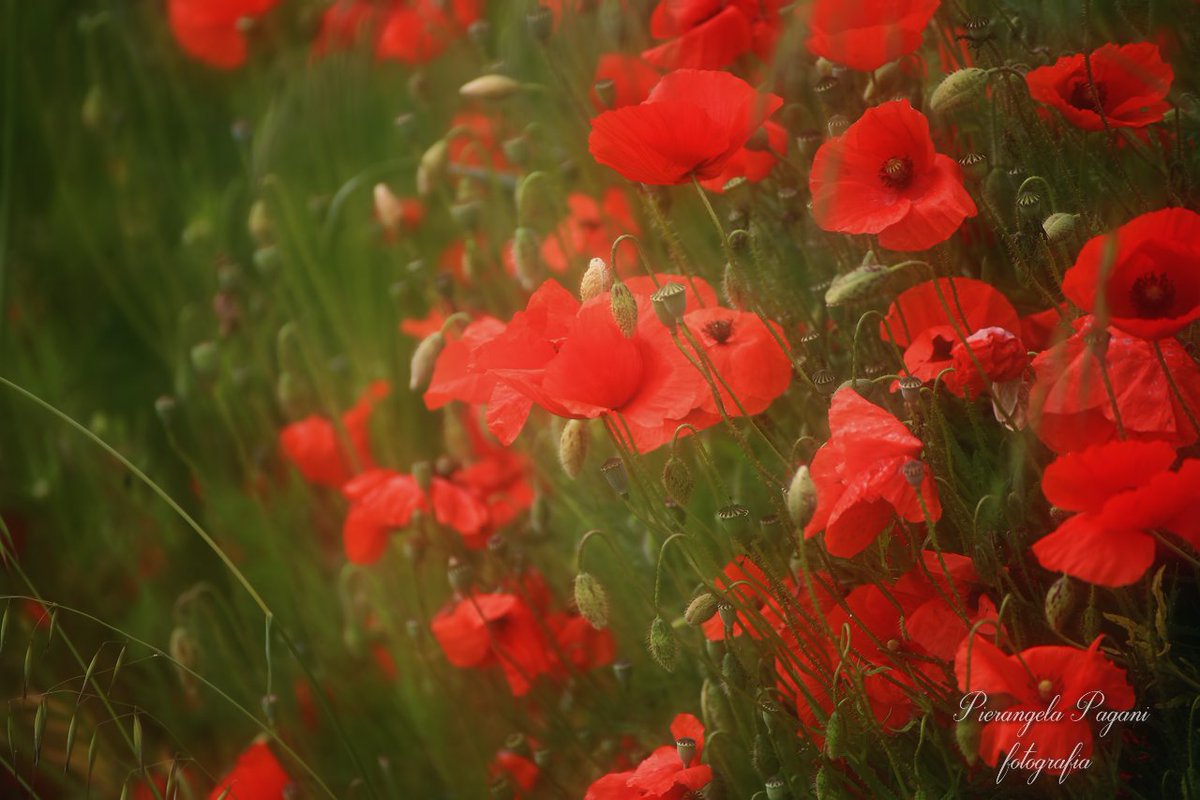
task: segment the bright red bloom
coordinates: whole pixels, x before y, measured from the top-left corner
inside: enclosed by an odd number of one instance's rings
[[[279,434],[281,448],[287,459],[292,462],[306,479],[315,484],[338,488],[348,481],[357,471],[374,468],[369,441],[369,421],[377,402],[388,395],[391,387],[384,381],[376,381],[370,385],[354,406],[342,415],[342,424],[352,451],[348,452],[332,422],[321,415],[311,415],[284,427]]]
[[[397,5],[389,11],[381,26],[376,45],[376,56],[383,60],[394,60],[411,65],[426,63],[442,54],[457,34],[453,24],[439,7],[429,0],[418,0],[414,4]]]
[[[923,445],[901,422],[889,413],[864,399],[851,388],[842,388],[834,395],[829,413],[830,437],[813,458],[810,473],[817,489],[818,503],[815,514],[805,529],[806,539],[825,531],[825,547],[831,555],[846,558],[854,556],[869,546],[897,515],[910,522],[924,522],[921,497],[932,520],[940,519],[941,509],[931,472],[924,464],[920,498],[903,473],[906,463],[918,461]]]
[[[540,776],[540,769],[534,761],[519,753],[508,749],[498,751],[489,765],[489,773],[493,781],[505,776],[514,790],[513,798],[517,800],[524,796],[523,792],[527,792],[533,789],[536,785]]]
[[[284,800],[286,791],[292,781],[265,741],[256,741],[239,755],[234,767],[221,779],[209,794],[209,800],[217,800],[228,788],[227,800]]]
[[[1161,121],[1170,104],[1164,100],[1174,78],[1173,69],[1162,60],[1157,46],[1144,42],[1126,45],[1106,44],[1091,53],[1090,59],[1095,95],[1089,85],[1084,56],[1080,54],[1062,57],[1055,64],[1035,69],[1025,75],[1031,97],[1055,109],[1072,125],[1090,131],[1104,130],[1104,122],[1111,128],[1140,128]],[[1103,122],[1098,110],[1104,113]]]
[[[688,312],[684,317],[684,322],[699,341],[719,378],[717,384],[725,411],[729,416],[756,415],[763,411],[790,386],[793,370],[791,361],[780,345],[782,331],[775,322],[766,323],[754,313],[713,307]],[[703,412],[717,415],[718,409],[713,394],[709,391],[702,395],[698,408]],[[768,329],[767,324],[774,326],[775,334]],[[738,402],[731,399],[730,390]]]
[[[976,216],[976,205],[963,187],[961,169],[952,158],[935,152],[926,117],[904,100],[896,100],[870,108],[839,137],[824,142],[816,153],[809,176],[814,218],[823,230],[854,234],[876,234],[881,247],[901,251],[922,251],[948,239],[967,217]]]
[[[683,763],[676,744],[660,746],[633,770],[605,775],[590,785],[583,800],[678,800],[707,786],[712,781],[712,768],[700,763],[704,740],[704,725],[692,714],[678,714],[669,729],[676,741],[686,738],[695,741],[695,751],[689,763]]]
[[[1102,336],[1091,316],[1076,321],[1077,332],[1067,340],[1039,354],[1031,363],[1036,377],[1030,392],[1029,421],[1040,439],[1056,453],[1075,451],[1119,438],[1113,409],[1105,387],[1097,352],[1101,346],[1089,342]],[[1198,436],[1171,387],[1151,344],[1110,327],[1104,362],[1127,438],[1140,441],[1164,441],[1178,448],[1195,442]],[[1191,410],[1200,408],[1200,368],[1174,338],[1158,342],[1174,382]]]
[[[810,35],[806,42],[809,52],[859,71],[871,71],[914,51],[921,45],[924,30],[940,4],[940,0],[816,0],[808,24]]]
[[[594,84],[610,79],[613,84],[611,104],[606,106],[593,90],[592,101],[599,113],[608,108],[614,109],[643,102],[661,78],[659,71],[640,57],[621,53],[603,54],[599,59],[593,81]]]
[[[728,182],[737,178],[743,178],[750,182],[758,182],[767,177],[774,167],[779,157],[787,153],[789,136],[786,129],[774,122],[768,121],[763,124],[767,135],[766,149],[754,149],[745,146],[729,160],[720,174],[712,178],[700,182],[707,191],[722,192]]]
[[[375,469],[365,472],[344,485],[343,494],[352,503],[343,524],[343,541],[347,559],[356,564],[370,564],[378,560],[386,548],[391,532],[408,526],[415,511],[427,509],[426,499],[415,478],[388,470]]]
[[[891,305],[879,331],[880,338],[887,342],[894,340],[897,346],[904,348],[903,360],[910,375],[925,382],[933,381],[944,369],[954,366],[953,354],[955,346],[961,346],[955,327],[966,337],[982,329],[999,328],[1009,331],[1018,330],[1020,326],[1018,315],[1005,296],[989,284],[975,279],[957,277],[926,281],[902,292]],[[961,395],[961,384],[956,380],[947,380],[948,388]],[[971,363],[970,375],[978,375],[975,366]]]
[[[778,0],[737,0],[727,3],[717,0],[662,0],[653,12],[650,22],[652,37],[671,41],[642,52],[643,58],[661,69],[719,69],[730,64],[744,54],[752,51],[765,61],[770,58],[779,33],[780,21]]]
[[[168,21],[172,32],[180,46],[189,56],[218,68],[231,69],[241,66],[247,58],[247,42],[241,26],[243,20],[250,20],[268,13],[280,0],[168,0]]]
[[[461,668],[482,669],[499,665],[514,697],[528,694],[536,677],[553,672],[556,664],[533,612],[518,595],[498,593],[470,595],[447,605],[434,616],[430,627],[450,663]]]
[[[586,260],[597,257],[609,262],[613,240],[624,234],[640,235],[640,228],[632,212],[625,192],[614,187],[607,190],[600,202],[583,193],[573,191],[567,198],[568,215],[558,226],[556,231],[544,237],[541,248],[542,260],[553,273],[567,272],[574,260]],[[624,274],[637,266],[637,247],[628,241],[618,248],[618,268]]]
[[[989,390],[990,384],[1005,383],[1019,379],[1023,374],[1029,362],[1028,354],[1022,341],[1013,333],[1003,328],[994,326],[979,329],[965,338],[965,342],[956,340],[951,349],[951,359],[954,369],[954,384],[960,389],[969,389],[971,396],[977,398]]]
[[[1098,710],[1128,710],[1134,706],[1135,696],[1123,670],[1108,660],[1099,650],[1099,637],[1085,650],[1067,646],[1044,646],[1029,648],[1016,655],[1006,655],[983,635],[977,635],[961,642],[956,659],[956,671],[959,689],[966,693],[982,692],[995,704],[1003,704],[1002,710],[1009,712],[1044,712],[1057,697],[1055,708],[1062,712],[1060,720],[1042,719],[1031,722],[1022,735],[1026,722],[1000,719],[984,722],[978,753],[986,763],[995,767],[1015,746],[1022,755],[1030,745],[1036,746],[1032,758],[1064,760],[1071,756],[1077,746],[1082,745],[1078,758],[1090,758],[1093,750],[1092,722]],[[1080,701],[1092,704],[1087,714],[1080,714]],[[1049,774],[1057,774],[1062,771],[1049,765],[1045,771]]]
[[[609,629],[597,630],[585,619],[577,614],[558,613],[550,615],[547,619],[547,624],[554,638],[557,649],[566,660],[566,664],[560,664],[556,674],[565,676],[568,672],[567,666],[578,671],[585,671],[611,664],[615,658],[615,641]]]
[[[1193,548],[1200,549],[1200,460],[1187,459],[1176,472],[1169,470],[1175,458],[1175,449],[1162,442],[1115,441],[1060,457],[1046,468],[1041,484],[1048,500],[1061,509],[1078,512],[1033,546],[1033,552],[1042,566],[1094,584],[1111,587],[1124,586],[1139,580],[1155,562],[1157,546],[1152,530],[1166,530],[1187,540]]]
[[[1075,263],[1064,275],[1063,291],[1067,298],[1090,313],[1107,314],[1111,325],[1135,336],[1148,339],[1158,339],[1172,335],[1200,318],[1200,214],[1181,208],[1169,208],[1139,216],[1111,233],[1092,238],[1081,249]]]
[[[761,94],[743,80],[724,72],[683,69],[667,74],[653,89],[644,103],[604,112],[592,121],[589,149],[598,163],[611,167],[629,180],[656,185],[680,184],[692,178],[707,179],[719,175],[727,163],[743,146],[755,130],[782,105],[782,100],[774,94]]]

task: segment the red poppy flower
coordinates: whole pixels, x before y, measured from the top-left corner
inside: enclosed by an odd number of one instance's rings
[[[243,20],[252,20],[269,12],[280,0],[170,0],[168,6],[168,22],[172,32],[182,49],[190,56],[218,68],[231,69],[243,65],[247,56],[247,44],[243,28]]]
[[[494,782],[502,777],[506,777],[515,793],[511,796],[516,800],[526,796],[522,793],[531,791],[537,784],[540,774],[540,769],[534,761],[519,753],[508,749],[498,751],[489,765],[489,774]]]
[[[644,101],[661,77],[658,70],[640,57],[621,53],[610,53],[600,56],[593,81],[594,84],[603,81],[612,81],[612,90],[611,101],[607,104],[592,90],[592,102],[598,112],[638,104]]]
[[[1056,453],[1075,451],[1118,438],[1114,411],[1103,381],[1097,346],[1091,341],[1101,336],[1092,317],[1076,320],[1077,332],[1067,340],[1039,354],[1032,362],[1035,376],[1029,399],[1029,421],[1040,439]],[[1110,327],[1104,363],[1127,438],[1140,441],[1164,441],[1178,448],[1196,441],[1197,433],[1172,389],[1150,343]],[[1176,339],[1160,340],[1161,352],[1176,385],[1190,409],[1200,409],[1200,369]]]
[[[764,635],[760,628],[760,609],[770,601],[769,582],[766,576],[758,566],[746,556],[739,556],[727,564],[713,583],[723,599],[735,604],[735,619],[731,632],[736,636],[747,631],[752,638],[760,638]],[[713,641],[725,640],[725,624],[720,615],[714,615],[701,626],[706,638]]]
[[[382,23],[376,45],[376,56],[383,60],[395,60],[410,65],[423,64],[441,55],[457,34],[453,24],[439,7],[429,0],[419,0],[415,3],[395,6],[388,11]]]
[[[615,642],[610,629],[597,630],[585,619],[577,614],[558,613],[547,616],[547,624],[555,641],[557,650],[566,663],[561,665],[557,673],[565,677],[568,672],[567,665],[578,671],[585,671],[611,664],[615,658]]]
[[[1055,109],[1072,125],[1090,131],[1103,131],[1105,121],[1109,128],[1125,127],[1139,128],[1161,121],[1169,106],[1165,98],[1174,77],[1173,69],[1163,61],[1157,47],[1150,43],[1119,45],[1109,43],[1089,54],[1095,94],[1089,84],[1083,54],[1061,57],[1055,64],[1035,69],[1025,75],[1031,97]],[[1098,110],[1104,113],[1103,122]]]
[[[690,739],[695,743],[694,753],[686,764],[680,756],[680,748],[675,744],[659,747],[633,770],[605,775],[590,785],[583,800],[677,800],[708,785],[712,779],[712,767],[700,763],[704,739],[704,725],[692,714],[678,714],[670,726],[671,735],[675,740]]]
[[[367,0],[340,0],[331,5],[322,13],[318,32],[312,46],[312,53],[317,56],[324,55],[332,51],[350,49],[367,38],[376,21],[379,6]]]
[[[533,611],[515,594],[498,593],[494,594],[475,594],[455,601],[438,612],[432,620],[431,628],[449,663],[461,668],[483,669],[499,665],[514,697],[528,694],[536,677],[552,672],[556,666]]]
[[[1062,712],[1061,719],[1040,719],[1027,723],[1018,719],[984,721],[978,753],[988,765],[995,766],[1014,749],[1013,760],[1032,746],[1034,759],[1064,761],[1072,756],[1089,759],[1093,749],[1091,722],[1098,710],[1127,710],[1133,708],[1135,697],[1124,671],[1109,661],[1099,650],[1099,637],[1086,650],[1067,646],[1044,646],[1029,648],[1016,655],[1006,655],[984,636],[976,635],[960,644],[956,660],[956,672],[959,688],[970,702],[976,692],[982,692],[993,704],[988,709],[1011,712],[1014,717],[1020,712],[1044,712],[1057,697],[1055,708]],[[1046,774],[1059,774],[1064,770],[1044,761]],[[1080,702],[1087,703],[1093,701],[1087,714],[1080,714]]]
[[[706,190],[721,193],[728,182],[737,178],[743,178],[750,182],[758,182],[767,177],[774,167],[779,157],[787,153],[789,136],[785,128],[771,121],[766,121],[763,126],[767,135],[766,148],[743,147],[728,161],[720,174],[712,178],[700,182]]]
[[[931,279],[902,292],[891,305],[879,331],[880,338],[904,348],[903,360],[909,374],[925,382],[932,381],[945,369],[954,366],[953,353],[955,346],[961,344],[955,326],[966,336],[986,328],[1000,328],[1008,331],[1019,330],[1020,324],[1017,313],[1004,295],[987,283],[972,278],[938,278],[936,284]],[[947,380],[950,389],[961,395],[961,388],[957,381]],[[972,362],[970,373],[978,372]]]
[[[589,149],[598,163],[611,167],[629,180],[656,185],[680,184],[692,178],[707,179],[719,175],[727,163],[743,146],[755,130],[782,105],[782,100],[774,94],[761,94],[741,79],[724,72],[683,69],[667,74],[653,89],[644,103],[604,112],[592,121]]]
[[[715,307],[709,307],[689,312],[684,317],[685,323],[699,341],[719,378],[717,382],[723,408],[729,416],[754,415],[763,412],[790,385],[793,369],[790,359],[779,344],[783,332],[776,323],[765,323],[757,314]],[[702,396],[698,409],[711,414],[718,413],[716,401],[710,390]],[[774,326],[775,334],[768,329],[767,324]],[[731,391],[737,403],[730,396]]]
[[[1064,275],[1063,291],[1067,298],[1090,313],[1106,314],[1113,326],[1133,335],[1148,339],[1158,339],[1172,335],[1200,318],[1200,214],[1181,208],[1169,208],[1139,216],[1111,233],[1092,238],[1081,249],[1075,263]]]
[[[351,450],[345,448],[333,423],[321,415],[312,415],[284,427],[279,434],[281,448],[286,458],[293,463],[305,478],[312,483],[336,488],[340,487],[358,471],[373,468],[374,464],[369,443],[369,421],[377,402],[388,395],[390,387],[384,380],[372,383],[354,406],[343,414],[342,421]]]
[[[815,0],[808,23],[810,35],[805,44],[811,53],[857,70],[871,71],[914,51],[921,45],[924,30],[938,7],[940,0]]]
[[[962,184],[961,169],[952,158],[935,152],[926,117],[904,100],[896,100],[870,108],[842,135],[824,142],[815,155],[809,178],[814,219],[823,230],[854,234],[877,234],[880,246],[900,251],[923,251],[949,238],[966,218],[976,215],[976,206]]]
[[[744,54],[753,51],[765,60],[769,59],[779,32],[780,20],[777,0],[738,0],[727,4],[718,0],[662,0],[653,12],[650,23],[652,36],[656,39],[669,39],[666,43],[644,51],[642,55],[649,62],[663,69],[719,69],[730,64]]]
[[[1013,333],[1003,328],[992,326],[977,330],[962,341],[956,340],[951,349],[951,359],[954,371],[947,382],[961,394],[965,390],[969,390],[971,397],[977,398],[988,392],[992,384],[1003,384],[1020,379],[1029,363],[1028,353],[1022,341]]]
[[[1072,332],[1068,311],[1065,304],[1061,306],[1034,313],[1021,317],[1019,333],[1021,340],[1030,350],[1041,351],[1067,338]]]
[[[1177,472],[1169,469],[1175,458],[1175,449],[1162,442],[1115,441],[1060,457],[1046,468],[1041,484],[1048,500],[1061,509],[1078,512],[1033,545],[1033,552],[1042,566],[1100,586],[1121,587],[1139,580],[1155,562],[1157,546],[1152,530],[1165,530],[1184,538],[1194,548],[1200,549],[1200,459],[1185,460]]]
[[[370,564],[378,560],[386,548],[391,532],[409,526],[415,511],[427,509],[427,501],[415,478],[389,470],[374,469],[367,471],[343,485],[343,493],[351,504],[343,525],[343,540],[347,559],[356,564]]]
[[[904,475],[905,465],[918,460],[923,446],[897,418],[859,396],[852,388],[842,388],[834,395],[829,413],[830,437],[812,460],[811,475],[817,490],[818,502],[815,514],[805,529],[806,539],[825,531],[825,547],[831,555],[846,558],[854,556],[869,546],[897,515],[910,522],[925,521],[921,500],[933,521],[940,518],[941,508],[931,474],[927,466],[920,464],[924,474],[920,487],[921,499]]]
[[[209,795],[209,800],[216,800],[221,797],[231,800],[284,800],[288,788],[292,781],[265,741],[256,741],[239,755],[234,767],[217,784]]]
[[[607,190],[600,203],[585,193],[574,192],[567,196],[568,216],[560,223],[555,231],[544,238],[541,248],[542,261],[552,272],[561,273],[569,269],[575,259],[585,261],[597,257],[609,261],[613,240],[624,234],[640,235],[640,228],[632,212],[625,192],[614,187]],[[618,267],[623,274],[635,269],[638,263],[636,246],[628,241],[618,248]]]

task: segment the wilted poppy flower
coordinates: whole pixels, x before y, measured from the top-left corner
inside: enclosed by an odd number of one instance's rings
[[[815,0],[808,23],[810,35],[805,44],[811,53],[857,70],[871,71],[912,52],[921,45],[924,30],[938,7],[940,0]]]
[[[782,100],[774,94],[761,94],[743,80],[724,72],[683,69],[667,74],[653,89],[644,103],[604,112],[592,121],[589,149],[598,163],[611,167],[629,180],[655,185],[682,184],[694,177],[702,180],[717,176],[763,122],[782,105]]]
[[[271,10],[280,0],[170,0],[168,7],[168,21],[172,32],[183,50],[192,57],[218,68],[231,69],[243,65],[247,56],[247,44],[244,30],[247,23]]]
[[[1005,296],[989,284],[976,279],[956,277],[925,281],[902,292],[891,305],[879,330],[880,338],[904,348],[903,360],[908,374],[925,382],[932,381],[944,370],[954,365],[954,347],[960,344],[958,329],[965,336],[987,328],[1000,328],[1010,332],[1020,328],[1018,315]],[[947,386],[961,395],[961,386],[957,380],[947,380]],[[978,372],[971,362],[971,374]]]
[[[842,388],[834,395],[829,413],[830,438],[816,453],[811,466],[811,475],[817,490],[818,502],[815,514],[805,529],[806,539],[825,531],[825,547],[831,555],[846,558],[854,556],[871,544],[897,515],[910,522],[925,522],[921,499],[932,521],[940,518],[941,508],[930,470],[919,459],[923,445],[900,421],[886,411],[864,399],[851,388]],[[906,465],[916,462],[921,471],[920,498],[905,474]]]
[[[814,218],[821,229],[852,234],[877,234],[880,246],[899,251],[923,251],[949,238],[966,218],[976,215],[976,206],[962,185],[961,169],[952,158],[935,152],[926,117],[904,100],[895,100],[869,109],[840,136],[824,142],[816,153],[809,176]]]
[[[1033,545],[1033,553],[1043,567],[1095,584],[1112,587],[1128,585],[1140,579],[1154,563],[1157,547],[1152,531],[1164,530],[1183,538],[1194,548],[1200,549],[1200,460],[1187,459],[1176,472],[1169,469],[1175,458],[1175,448],[1161,442],[1114,441],[1061,457],[1048,466],[1041,481],[1047,499],[1062,510],[1078,512]]]
[[[748,143],[729,160],[720,174],[712,178],[700,182],[707,191],[722,192],[729,181],[740,178],[750,182],[758,182],[767,177],[775,166],[779,156],[787,153],[789,135],[784,127],[768,120],[761,129],[766,132],[766,141],[752,146]]]
[[[614,109],[643,102],[661,78],[659,71],[640,57],[621,53],[607,53],[599,58],[592,85],[606,81],[612,81],[611,97],[606,103],[593,88],[592,100],[597,110]]]
[[[344,446],[331,420],[319,415],[311,415],[284,427],[279,434],[281,448],[287,459],[292,462],[306,479],[315,484],[339,488],[358,471],[373,468],[374,464],[369,445],[369,422],[376,403],[388,395],[390,388],[384,380],[372,383],[354,406],[343,414],[342,423],[351,451]]]
[[[257,740],[239,755],[234,767],[219,781],[209,795],[209,800],[224,798],[228,800],[284,800],[287,796],[286,792],[292,781],[265,741]]]
[[[1150,343],[1110,327],[1106,333],[1097,328],[1094,318],[1086,317],[1075,322],[1077,332],[1067,340],[1039,354],[1032,362],[1035,378],[1029,398],[1029,421],[1040,439],[1056,453],[1075,451],[1119,438],[1115,414],[1104,384],[1098,353],[1104,353],[1104,362],[1127,439],[1146,441],[1163,441],[1180,448],[1196,441],[1197,436],[1182,405],[1176,397]],[[1200,409],[1200,370],[1177,340],[1167,338],[1158,342],[1174,383],[1190,409]]]
[[[514,696],[523,696],[529,692],[535,679],[554,670],[555,663],[534,613],[518,595],[505,593],[475,594],[456,600],[439,611],[432,620],[431,629],[450,663],[461,668],[483,669],[499,665]]]
[[[1139,216],[1111,233],[1092,238],[1081,249],[1075,263],[1064,275],[1063,291],[1067,298],[1088,312],[1106,315],[1111,325],[1133,335],[1148,339],[1158,339],[1170,336],[1200,318],[1200,214],[1184,208],[1169,208]]]
[[[670,726],[671,735],[676,741],[691,740],[696,747],[686,764],[681,757],[681,749],[676,743],[659,747],[633,770],[607,774],[590,785],[583,800],[677,800],[708,785],[712,779],[712,767],[700,763],[704,740],[704,725],[692,714],[678,714]]]
[[[715,307],[709,307],[689,312],[684,317],[685,323],[699,341],[719,378],[716,382],[720,393],[722,406],[729,416],[754,415],[763,412],[790,384],[793,370],[790,359],[779,344],[782,332],[774,322],[765,323],[757,314]],[[712,415],[718,413],[716,402],[710,390],[701,397],[699,409]],[[774,335],[768,328],[768,324],[776,327]]]
[[[1109,128],[1125,127],[1139,128],[1161,121],[1169,106],[1165,98],[1174,77],[1172,68],[1163,61],[1157,47],[1150,43],[1119,45],[1109,43],[1090,53],[1093,82],[1089,85],[1084,56],[1080,54],[1062,57],[1055,64],[1035,69],[1026,74],[1026,81],[1032,98],[1052,107],[1074,126],[1091,131],[1102,131],[1106,121]]]
[[[978,754],[988,765],[995,766],[1016,748],[1022,754],[1034,746],[1033,758],[1051,775],[1062,773],[1068,758],[1090,759],[1093,749],[1092,725],[1098,710],[1129,710],[1136,700],[1124,672],[1099,651],[1099,636],[1086,650],[1068,646],[1038,646],[1013,655],[1006,655],[985,636],[977,635],[963,641],[958,650],[955,669],[960,690],[965,693],[961,712],[976,720],[985,702],[992,701],[987,710],[1011,712],[1008,717],[983,722]],[[1045,714],[1052,701],[1061,714],[1056,719]],[[1042,717],[1023,722],[1020,711],[1030,716],[1041,711]],[[1089,705],[1087,713],[1081,713],[1082,704]],[[1013,763],[1020,763],[1017,753],[1013,753]]]
[[[651,35],[656,39],[670,41],[642,52],[643,58],[661,69],[719,69],[728,65],[744,54],[753,51],[765,60],[770,58],[780,25],[778,0],[737,0],[727,3],[716,0],[662,0],[655,9],[650,20]]]

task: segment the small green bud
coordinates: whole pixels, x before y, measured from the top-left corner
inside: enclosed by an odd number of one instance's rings
[[[988,77],[987,70],[972,67],[958,70],[948,75],[934,91],[929,99],[929,108],[935,113],[944,114],[969,105],[981,96]]]
[[[588,421],[572,419],[567,421],[563,427],[560,437],[558,453],[560,463],[566,475],[572,479],[576,479],[582,470],[588,453],[589,437]]]
[[[826,723],[824,750],[827,757],[831,759],[838,759],[847,755],[846,742],[847,733],[845,723],[840,710],[835,708],[830,714]]]
[[[250,209],[247,220],[247,229],[256,244],[262,246],[272,243],[274,236],[274,225],[266,204],[263,200],[259,199],[254,202]]]
[[[437,361],[445,345],[446,341],[444,334],[440,331],[435,331],[427,336],[422,340],[413,353],[410,366],[410,381],[409,386],[411,391],[418,391],[427,385],[431,378]]]
[[[581,616],[589,622],[593,628],[600,630],[607,627],[609,616],[609,603],[607,594],[601,583],[591,573],[581,572],[576,576],[574,583],[574,594],[575,602]]]
[[[544,274],[540,250],[540,244],[537,234],[533,229],[526,227],[518,227],[515,232],[512,244],[512,254],[515,267],[516,275],[523,288],[530,291],[536,288]]]
[[[1057,579],[1050,587],[1045,597],[1044,604],[1044,612],[1047,623],[1054,632],[1061,632],[1074,607],[1075,599],[1075,594],[1072,581],[1068,575],[1064,574]]]
[[[215,377],[220,365],[220,353],[217,343],[206,341],[194,345],[190,351],[190,360],[193,368],[200,377],[208,379]]]
[[[498,74],[487,74],[472,80],[462,85],[459,90],[459,94],[464,98],[472,100],[495,101],[506,99],[520,92],[521,84],[509,76]]]
[[[847,273],[841,274],[834,278],[824,296],[826,306],[835,307],[877,297],[888,281],[892,270],[888,266],[877,263],[869,253],[867,259],[859,266]]]
[[[708,592],[703,592],[695,597],[688,606],[684,614],[684,618],[688,625],[695,627],[702,625],[714,616],[718,609],[718,600],[714,595]]]
[[[1079,225],[1081,217],[1077,214],[1057,212],[1047,217],[1042,224],[1043,230],[1048,240],[1052,243],[1067,241],[1073,236]]]
[[[661,668],[668,672],[673,672],[676,665],[678,653],[678,643],[671,625],[661,616],[656,616],[650,627],[648,641],[650,655]]]
[[[694,480],[690,469],[684,460],[672,454],[664,465],[662,476],[663,485],[668,496],[681,506],[687,504],[691,497],[694,487]]]
[[[618,327],[627,338],[632,337],[636,330],[638,318],[638,309],[636,299],[626,285],[619,283],[613,283],[610,294],[610,304],[612,315]]]
[[[815,484],[812,479],[807,465],[802,465],[795,473],[787,491],[786,504],[789,515],[795,525],[799,528],[806,526],[811,519],[817,507],[818,498]]]

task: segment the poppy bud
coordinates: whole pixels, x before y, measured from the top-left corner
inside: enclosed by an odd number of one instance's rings
[[[795,473],[787,491],[786,504],[789,515],[794,524],[799,528],[804,528],[811,519],[817,507],[818,499],[815,484],[812,480],[808,466],[802,465]]]
[[[728,304],[734,308],[744,310],[749,307],[747,290],[742,279],[734,266],[730,263],[726,263],[723,274],[722,283],[723,293]],[[738,237],[739,242],[744,239],[748,240],[748,237]],[[731,244],[735,238],[731,234]]]
[[[956,723],[954,733],[957,746],[969,766],[973,766],[977,763],[979,756],[979,749],[982,730],[982,726],[977,719],[968,716]]]
[[[517,136],[505,140],[501,146],[503,152],[506,159],[513,164],[518,165],[523,165],[528,162],[530,154],[529,141],[523,136]]]
[[[488,74],[472,80],[462,85],[459,90],[460,96],[469,100],[499,101],[512,96],[521,91],[521,84],[509,76],[498,74]]]
[[[540,245],[537,235],[530,227],[518,227],[515,232],[511,248],[517,279],[526,290],[534,290],[541,279],[543,273],[540,252]]]
[[[210,379],[216,376],[219,367],[220,353],[217,343],[206,341],[194,345],[190,351],[190,362],[197,375],[206,379]]]
[[[626,660],[622,659],[616,661],[612,664],[612,668],[614,676],[619,686],[624,690],[629,690],[632,670],[632,664]]]
[[[814,795],[817,800],[840,800],[844,795],[840,787],[832,776],[832,770],[828,764],[822,764],[817,773],[814,783]]]
[[[830,714],[826,722],[824,752],[829,759],[837,759],[847,755],[846,742],[847,733],[845,723],[839,710],[835,708]]]
[[[256,248],[253,254],[253,261],[256,271],[261,278],[268,279],[275,275],[282,260],[279,249],[276,245],[267,245]]]
[[[686,505],[691,498],[694,486],[694,481],[690,470],[684,460],[672,454],[664,465],[662,476],[663,485],[668,496],[680,505]]]
[[[609,615],[609,601],[605,590],[598,580],[589,573],[581,572],[575,576],[574,585],[574,599],[581,616],[595,629],[600,630],[607,627]]]
[[[872,253],[868,253],[862,264],[849,272],[839,275],[833,279],[825,293],[824,299],[827,306],[833,307],[877,297],[888,281],[891,271],[888,267],[878,263]]]
[[[637,326],[638,310],[637,303],[631,291],[622,283],[613,283],[610,294],[610,304],[612,315],[618,327],[627,338],[633,336]]]
[[[696,753],[697,745],[695,739],[688,737],[681,737],[675,740],[677,753],[682,763],[685,768],[689,767]]]
[[[1072,237],[1078,226],[1081,218],[1079,214],[1057,212],[1052,214],[1045,219],[1042,225],[1043,230],[1048,240],[1052,243],[1067,241]]]
[[[784,800],[788,795],[786,783],[781,776],[776,776],[767,780],[764,785],[767,800]]]
[[[717,613],[718,605],[717,597],[708,592],[703,592],[693,599],[685,611],[684,618],[688,625],[695,627],[702,625],[710,619]]]
[[[526,16],[526,24],[531,37],[542,43],[547,42],[553,32],[554,20],[551,9],[540,5],[534,10],[529,12]]]
[[[648,647],[650,654],[656,663],[667,672],[673,672],[675,667],[678,653],[678,642],[669,623],[661,615],[655,617],[650,627],[648,639]]]
[[[432,193],[437,182],[441,180],[448,166],[449,154],[448,142],[442,138],[429,147],[422,155],[418,165],[416,176],[416,186],[418,194],[423,197],[427,196]]]
[[[589,440],[589,432],[586,420],[571,419],[567,421],[563,428],[560,438],[558,454],[560,463],[567,476],[574,480],[580,473],[587,456]]]
[[[591,259],[581,281],[580,288],[580,300],[585,302],[603,293],[612,289],[614,277],[613,272],[602,258],[596,257]]]
[[[1084,611],[1082,618],[1082,638],[1086,641],[1093,641],[1099,633],[1100,627],[1100,613],[1093,602],[1089,604]]]
[[[451,587],[456,593],[461,595],[467,593],[470,589],[473,579],[472,569],[469,564],[452,557],[448,562],[447,575]]]
[[[930,110],[936,113],[945,114],[970,104],[981,97],[989,75],[985,69],[971,67],[955,71],[946,77],[933,92],[928,103]]]
[[[274,235],[274,226],[265,202],[260,199],[252,204],[247,220],[247,229],[256,244],[263,245],[271,243]]]
[[[602,105],[607,109],[611,109],[616,101],[615,86],[615,82],[611,79],[604,79],[596,82],[593,86],[596,95]]]
[[[668,282],[657,289],[651,296],[652,305],[660,321],[669,329],[674,331],[678,321],[686,311],[686,291],[682,285],[672,282]]]
[[[437,360],[445,345],[445,335],[440,331],[435,331],[423,339],[413,353],[410,366],[410,381],[409,386],[411,391],[417,391],[427,385],[432,376]]]
[[[1064,574],[1051,585],[1045,597],[1044,604],[1044,611],[1046,620],[1051,629],[1059,633],[1072,610],[1075,600],[1073,584],[1069,576]]]
[[[722,660],[721,674],[726,686],[738,689],[744,688],[746,681],[746,673],[744,668],[740,661],[732,651],[727,651]]]
[[[701,706],[702,718],[707,729],[714,730],[732,730],[736,728],[736,721],[730,708],[728,699],[718,685],[711,680],[705,678],[701,690]]]
[[[601,466],[601,471],[611,488],[619,494],[623,496],[627,495],[629,490],[628,475],[623,460],[617,456],[606,460]]]
[[[920,461],[915,459],[906,462],[901,466],[901,471],[905,479],[914,489],[918,489],[924,481],[925,475],[925,465]]]
[[[967,178],[978,180],[982,178],[987,174],[989,166],[987,156],[977,152],[971,152],[958,159],[958,163]]]

